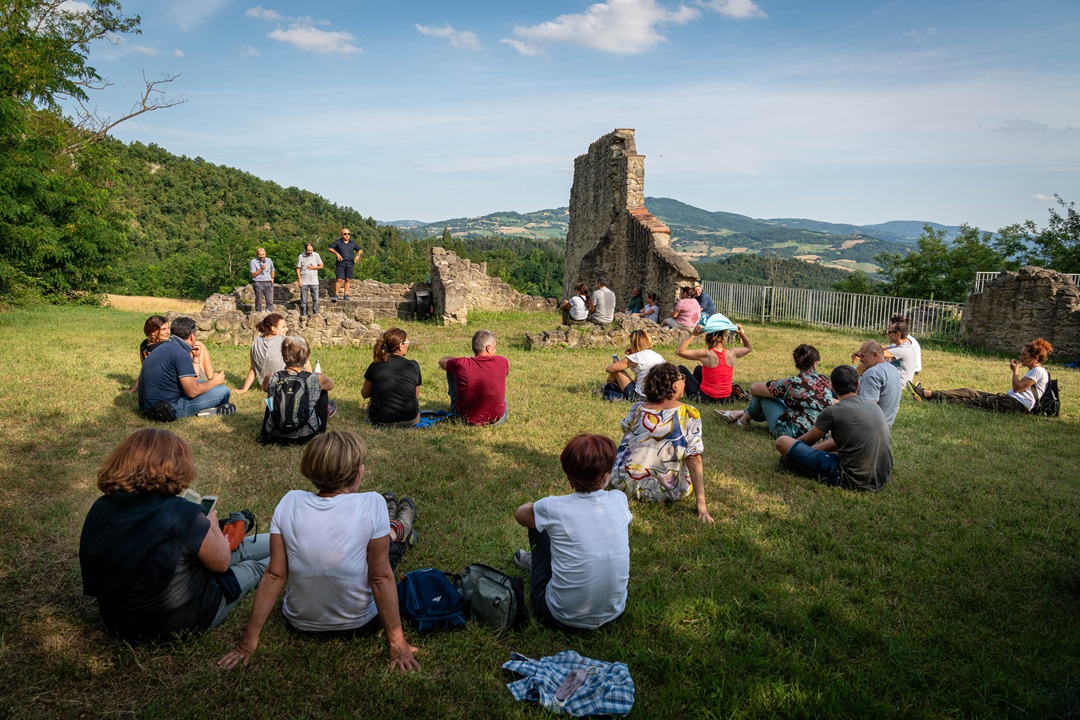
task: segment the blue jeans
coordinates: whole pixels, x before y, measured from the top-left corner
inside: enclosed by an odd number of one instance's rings
[[[302,316],[308,314],[310,305],[310,312],[314,314],[318,314],[318,305],[319,285],[301,285],[300,294]]]
[[[800,441],[796,441],[790,448],[786,457],[788,467],[795,471],[831,486],[842,486],[841,469],[841,464],[837,454],[814,449]]]
[[[778,419],[786,410],[786,406],[784,402],[776,398],[769,398],[753,395],[746,412],[752,420],[760,422],[767,422],[770,431],[775,439],[777,436],[775,426]]]
[[[242,597],[257,587],[269,562],[270,552],[270,534],[264,533],[243,540],[237,549],[231,553],[229,572],[233,575],[240,589],[240,595],[234,601],[230,602],[223,598],[210,628],[218,626],[228,615]]]
[[[452,417],[464,419],[464,417],[459,415],[457,411],[456,399],[457,395],[457,384],[456,377],[447,371],[448,393],[450,400],[450,412]],[[509,406],[508,400],[504,398],[505,410],[503,416],[496,421],[484,424],[487,426],[497,426],[503,424],[506,420],[508,416]]]
[[[178,419],[195,415],[202,410],[227,405],[230,398],[230,392],[227,386],[220,385],[214,387],[194,398],[182,396],[171,403]]]

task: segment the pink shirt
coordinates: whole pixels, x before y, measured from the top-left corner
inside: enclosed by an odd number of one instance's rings
[[[678,313],[675,318],[676,322],[683,326],[690,327],[696,325],[700,317],[701,307],[695,298],[683,298],[676,304],[675,309]]]

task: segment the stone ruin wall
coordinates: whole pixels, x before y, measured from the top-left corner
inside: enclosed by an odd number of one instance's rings
[[[441,248],[434,248],[431,260],[431,283],[387,284],[372,280],[353,280],[350,287],[350,301],[330,302],[335,280],[320,279],[319,314],[301,318],[299,283],[274,284],[274,311],[286,317],[291,334],[303,336],[311,347],[371,346],[385,327],[391,327],[399,320],[414,320],[417,316],[417,293],[430,292],[442,324],[466,323],[468,309],[495,310],[555,310],[557,300],[521,294],[499,279],[486,276],[486,263],[473,263]],[[254,312],[254,288],[246,284],[227,294],[214,294],[207,299],[200,313],[194,316],[202,340],[219,344],[249,346],[257,333],[256,326],[268,312]],[[171,312],[168,317],[170,321],[182,313]]]
[[[552,311],[557,308],[558,300],[522,294],[500,279],[487,275],[487,262],[475,263],[441,247],[432,248],[431,269],[431,284],[436,314],[444,324],[466,324],[468,309],[501,311],[508,310]]]
[[[588,152],[575,159],[575,170],[570,202],[570,220],[566,245],[566,263],[564,275],[564,295],[569,296],[575,283],[585,281],[593,289],[596,277],[606,275],[617,298],[617,307],[624,307],[634,285],[657,293],[662,317],[670,314],[681,286],[692,284],[700,277],[691,264],[672,250],[669,228],[648,212],[644,205],[644,156],[637,154],[633,129],[617,129],[592,143]]]
[[[1011,354],[1016,353],[1027,343],[1039,337],[1047,339],[1055,348],[1054,357],[1070,361],[1080,353],[1080,290],[1067,275],[1037,267],[1025,267],[1015,272],[1004,272],[985,286],[982,292],[969,295],[963,318],[963,338],[965,343]]]
[[[596,348],[600,347],[617,349],[620,353],[629,346],[630,334],[637,329],[646,329],[656,345],[678,345],[686,336],[686,330],[666,328],[644,318],[618,313],[611,324],[600,326],[589,324],[569,326],[560,326],[555,330],[531,334],[526,333],[526,350],[561,348]]]

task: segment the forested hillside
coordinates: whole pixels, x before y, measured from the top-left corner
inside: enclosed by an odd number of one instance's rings
[[[776,285],[788,287],[827,290],[834,289],[834,285],[847,281],[852,275],[847,271],[792,259],[773,256],[742,254],[711,261],[693,262],[703,280],[756,285]]]
[[[382,226],[351,208],[338,206],[313,193],[293,187],[285,188],[236,169],[172,154],[157,146],[108,141],[103,146],[115,160],[121,208],[130,214],[129,251],[112,258],[113,270],[103,289],[119,293],[199,298],[249,282],[246,264],[258,247],[264,247],[276,266],[278,282],[292,282],[296,258],[306,242],[312,242],[325,262],[324,277],[333,277],[332,255],[327,249],[343,227],[349,227],[364,252],[355,275],[387,282],[412,282],[426,279],[429,267],[428,253],[433,244],[442,245],[476,261],[488,261],[491,271],[524,292],[557,296],[561,291],[563,245],[559,241],[469,240],[418,237],[391,226]]]

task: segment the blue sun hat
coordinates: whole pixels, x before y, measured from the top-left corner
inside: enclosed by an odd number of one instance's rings
[[[724,315],[720,313],[714,313],[708,317],[703,326],[703,332],[708,333],[727,331],[735,331],[738,327]]]

